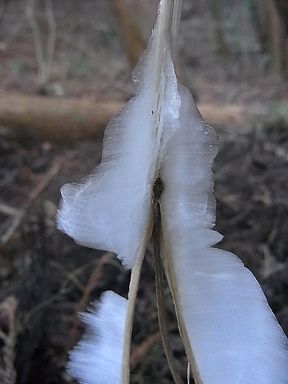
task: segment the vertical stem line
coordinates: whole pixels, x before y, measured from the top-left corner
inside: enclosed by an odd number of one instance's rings
[[[121,384],[129,384],[130,380],[130,356],[131,340],[133,324],[133,320],[136,300],[139,283],[141,272],[142,265],[146,249],[147,242],[151,235],[151,230],[149,225],[146,235],[139,253],[137,261],[131,272],[131,276],[128,295],[128,305],[125,324],[124,337],[124,346],[122,359],[122,363]],[[151,220],[148,221],[151,222]]]
[[[170,252],[170,248],[167,243],[169,242],[165,239],[161,238],[161,242],[163,245],[166,260],[165,267],[165,272],[172,296],[180,333],[184,346],[189,363],[192,371],[195,384],[203,384],[203,382],[195,360],[194,354],[192,350],[183,318],[180,303],[180,296],[178,290],[178,286],[177,281],[174,270],[173,262],[173,258]]]
[[[164,270],[161,257],[160,250],[161,219],[161,215],[159,201],[156,201],[154,207],[154,216],[153,239],[154,256],[155,264],[155,271],[156,291],[157,305],[159,325],[163,345],[168,364],[175,384],[183,384],[183,382],[176,366],[174,357],[170,343],[166,316],[165,311],[164,286]]]
[[[176,44],[178,33],[179,25],[181,16],[182,6],[182,0],[174,0],[173,15],[172,19],[171,38],[171,43],[172,57],[175,59],[177,55]]]

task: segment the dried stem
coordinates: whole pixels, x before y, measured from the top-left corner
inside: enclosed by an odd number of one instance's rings
[[[51,71],[51,67],[53,60],[55,48],[56,36],[56,23],[51,0],[45,0],[45,15],[47,26],[47,42],[46,47],[43,41],[43,37],[41,31],[41,27],[35,15],[35,11],[37,0],[27,0],[26,5],[26,15],[32,31],[36,61],[37,61],[39,82],[40,86],[44,86],[48,83]]]
[[[155,200],[154,205],[154,216],[153,239],[154,256],[155,266],[156,294],[159,325],[163,345],[168,364],[175,384],[183,384],[183,382],[177,368],[171,346],[170,344],[169,335],[165,310],[164,287],[164,270],[161,257],[160,248],[161,226],[161,216],[159,200],[160,195],[162,191],[161,184],[159,189],[159,183],[156,182],[161,179],[157,179],[155,183],[154,190],[154,196]]]
[[[172,19],[171,39],[171,45],[172,55],[174,58],[175,59],[177,55],[176,45],[179,25],[180,20],[181,16],[182,6],[182,0],[174,0],[173,14]]]
[[[136,263],[132,269],[128,295],[128,305],[126,319],[125,323],[124,338],[124,347],[122,359],[122,365],[121,384],[129,384],[130,380],[130,356],[131,340],[134,314],[136,299],[139,283],[141,272],[142,264],[146,249],[147,243],[147,239],[149,239],[151,235],[151,231],[148,225],[145,238],[139,251],[138,257]]]

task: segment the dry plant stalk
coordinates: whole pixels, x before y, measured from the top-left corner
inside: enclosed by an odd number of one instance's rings
[[[49,81],[51,73],[51,69],[53,61],[55,48],[56,38],[56,22],[53,10],[52,0],[44,0],[44,5],[45,19],[47,26],[47,36],[44,36],[43,31],[42,25],[43,21],[39,21],[35,13],[36,8],[39,4],[39,0],[26,0],[26,15],[31,28],[33,39],[36,61],[38,69],[38,81],[40,87],[45,87]]]
[[[113,8],[115,15],[117,19],[118,25],[121,32],[125,50],[130,64],[133,68],[137,63],[139,58],[145,49],[146,43],[143,37],[131,10],[127,6],[126,0],[112,0]]]

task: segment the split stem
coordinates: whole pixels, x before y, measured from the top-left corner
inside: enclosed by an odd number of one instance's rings
[[[138,288],[141,272],[142,265],[145,249],[143,245],[141,250],[137,261],[135,265],[132,269],[128,297],[128,305],[125,324],[124,337],[124,346],[122,362],[121,384],[129,384],[130,380],[130,356],[131,340],[133,323],[133,319]],[[144,242],[144,243],[146,247],[146,242]]]
[[[160,248],[161,222],[161,217],[160,206],[158,198],[156,197],[154,205],[154,216],[153,239],[155,269],[156,293],[158,315],[159,327],[163,345],[168,364],[175,384],[183,384],[183,382],[177,368],[171,346],[169,338],[169,334],[165,310],[164,287],[164,270],[161,257]]]

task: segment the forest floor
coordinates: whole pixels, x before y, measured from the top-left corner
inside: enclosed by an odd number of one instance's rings
[[[123,295],[127,294],[129,275],[113,255],[79,246],[57,230],[55,221],[60,195],[59,190],[64,183],[77,180],[91,172],[101,158],[101,140],[86,140],[64,144],[19,139],[0,127],[0,313],[0,377],[6,373],[10,378],[6,383],[29,384],[67,384],[73,382],[65,370],[68,353],[80,336],[81,326],[77,317],[77,311],[83,311],[91,300],[98,299],[103,291],[111,289]],[[180,34],[180,54],[184,81],[199,101],[212,102],[235,102],[247,105],[253,102],[271,105],[271,114],[267,121],[252,121],[244,127],[216,127],[220,140],[219,152],[215,164],[215,188],[217,203],[217,229],[225,236],[220,246],[235,253],[257,277],[282,327],[288,334],[288,172],[288,129],[286,100],[288,96],[287,82],[270,75],[266,56],[250,26],[249,43],[242,47],[247,38],[242,31],[235,42],[228,33],[229,50],[225,58],[219,55],[213,32],[213,22],[204,5],[193,6],[186,0]],[[130,70],[125,57],[113,15],[106,1],[65,0],[55,4],[57,27],[57,43],[49,94],[60,97],[73,96],[88,96],[96,100],[127,99],[131,93]],[[132,366],[132,384],[171,383],[158,331],[155,298],[153,255],[150,246],[147,251],[140,284],[133,333]],[[36,67],[31,34],[25,16],[24,1],[5,1],[6,7],[0,10],[0,90],[29,94],[37,93]],[[173,350],[184,379],[187,364],[177,329],[171,298],[167,289],[167,312]],[[15,229],[10,237],[8,231],[14,223]]]

